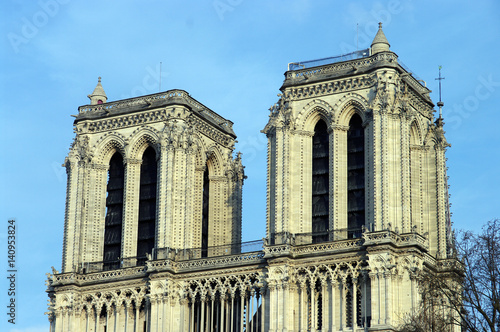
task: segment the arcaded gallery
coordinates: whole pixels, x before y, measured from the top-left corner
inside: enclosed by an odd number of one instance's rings
[[[449,145],[444,136],[442,116],[438,116],[428,90],[398,59],[380,27],[370,48],[338,57],[288,64],[280,94],[262,134],[267,136],[267,226],[265,239],[242,243],[242,190],[245,178],[242,156],[235,150],[236,136],[231,123],[181,89],[110,102],[99,80],[88,105],[80,106],[74,122],[75,137],[64,163],[68,175],[61,272],[55,271],[48,277],[49,317],[52,332],[75,332],[252,331],[391,331],[399,325],[403,316],[421,303],[416,273],[426,269],[444,273],[453,260],[445,152]]]

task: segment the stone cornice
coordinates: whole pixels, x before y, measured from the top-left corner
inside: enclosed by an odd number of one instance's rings
[[[321,82],[316,84],[306,85],[307,86],[290,87],[284,90],[286,97],[293,101],[303,99],[328,95],[369,88],[375,85],[376,81],[372,75],[364,75],[362,76],[352,77],[344,79],[326,82]]]
[[[109,117],[104,119],[101,118],[86,120],[76,124],[76,131],[81,134],[86,133],[95,133],[108,132],[114,130],[162,122],[166,120],[171,113],[171,110],[163,108],[165,109],[159,109],[147,111],[143,111],[140,113],[127,114],[120,116]],[[229,147],[236,137],[232,131],[228,132],[219,126],[215,126],[207,121],[203,121],[200,117],[192,116],[189,119],[195,129],[199,131],[203,134],[224,146]]]
[[[434,110],[430,104],[429,106],[429,103],[423,101],[421,97],[413,91],[409,91],[408,96],[408,101],[410,106],[411,106],[418,112],[423,116],[428,119],[432,119]]]
[[[232,127],[233,123],[214,112],[193,98],[185,90],[169,90],[169,91],[133,98],[97,105],[85,105],[78,108],[79,113],[76,117],[75,123],[85,119],[93,119],[107,117],[110,115],[116,115],[127,114],[144,111],[146,109],[156,108],[171,105],[183,105],[192,110],[195,114],[216,126],[221,130],[229,134],[235,136]]]

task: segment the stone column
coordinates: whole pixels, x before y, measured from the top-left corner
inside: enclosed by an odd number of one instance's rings
[[[185,163],[184,174],[182,175],[185,179],[185,184],[184,182],[185,190],[184,195],[179,197],[183,197],[184,201],[184,223],[181,227],[186,227],[186,229],[196,229],[195,225],[197,225],[198,220],[193,217],[195,217],[195,213],[194,209],[196,205],[194,200],[198,197],[194,193],[195,189],[202,189],[196,187],[195,174],[195,151],[191,148],[187,148],[184,150],[185,156]],[[193,248],[198,247],[194,244],[196,243],[192,232],[185,232],[184,236],[185,238],[184,245],[189,248]]]
[[[89,308],[85,308],[85,331],[88,332],[90,331],[90,317]]]
[[[215,315],[214,316],[215,308],[214,306],[215,302],[215,294],[211,294],[210,311],[210,318],[209,325],[207,329],[208,332],[212,332],[212,329],[214,325],[214,321]]]
[[[249,331],[249,327],[251,316],[252,311],[250,309],[250,302],[252,299],[252,295],[250,294],[249,293],[246,297],[245,306],[246,304],[246,312],[245,329],[247,331]]]
[[[106,305],[106,313],[105,322],[106,330],[107,332],[110,328],[110,309],[108,305]]]
[[[244,315],[245,303],[246,297],[245,290],[241,289],[240,290],[240,301],[241,305],[240,310],[240,331],[244,331],[244,322],[245,324]]]
[[[388,194],[388,182],[389,178],[388,169],[387,132],[388,134],[387,111],[384,105],[376,105],[373,110],[373,116],[369,139],[370,145],[370,152],[368,156],[371,161],[369,164],[368,160],[364,163],[373,165],[372,171],[367,174],[370,180],[370,189],[373,193],[373,200],[369,207],[373,211],[374,231],[386,229],[389,221],[388,216],[388,208],[387,204]]]
[[[83,204],[82,200],[83,184],[83,177],[84,173],[79,161],[73,157],[68,157],[65,162],[67,177],[66,202],[65,215],[65,225],[63,243],[63,261],[62,272],[74,271],[79,263],[81,263],[78,259],[80,249],[80,244],[78,234],[80,234],[82,227],[82,217],[81,219]],[[56,321],[54,316],[51,325],[53,329],[55,329]]]
[[[380,318],[381,306],[380,287],[380,283],[379,276],[377,272],[369,272],[369,276],[371,280],[371,306],[372,322],[372,326],[381,324]]]
[[[149,332],[157,332],[159,328],[159,323],[158,321],[159,317],[158,313],[159,309],[159,300],[158,295],[151,295],[149,298],[150,310],[148,310],[150,318],[151,319],[145,319],[150,322],[148,323],[149,327]]]
[[[63,332],[63,325],[64,321],[63,310],[62,308],[58,308],[57,310],[56,308],[56,326],[55,331],[58,332]]]
[[[178,327],[181,330],[188,330],[189,326],[189,299],[186,295],[179,301],[180,303],[180,323]]]
[[[124,159],[125,167],[125,177],[123,209],[122,240],[122,249],[121,258],[133,257],[137,256],[138,219],[139,207],[140,175],[140,171],[142,160],[129,158]],[[134,266],[136,261],[130,261],[125,263],[129,266]]]
[[[249,300],[250,304],[249,308],[250,308],[249,314],[247,314],[248,318],[247,319],[247,331],[254,331],[253,330],[254,324],[254,300],[256,293],[255,294],[255,289],[252,288],[250,291],[250,296]],[[249,324],[251,324],[250,326],[250,330],[249,329]]]
[[[273,283],[269,285],[269,296],[270,300],[269,304],[270,310],[269,309],[270,315],[269,321],[270,323],[270,327],[269,332],[275,332],[277,328],[278,312],[277,313],[278,305],[277,286],[276,286],[274,281],[272,281]]]
[[[311,279],[310,283],[311,311],[311,329],[316,332],[317,326],[317,301],[315,287],[315,280]]]
[[[448,212],[447,201],[448,203],[448,193],[446,169],[445,154],[445,146],[438,144],[436,147],[436,179],[437,201],[437,213],[435,222],[436,222],[438,231],[437,238],[437,257],[443,259],[447,257],[447,249],[448,245],[447,232],[447,226],[452,227],[449,224],[449,220],[447,216]]]
[[[346,321],[347,315],[347,297],[346,297],[348,289],[347,288],[347,281],[345,276],[342,277],[341,292],[341,308],[339,312],[340,314],[340,325],[341,329],[346,329],[347,327]]]
[[[357,277],[356,279],[353,275],[352,280],[352,327],[354,331],[357,327]]]
[[[94,332],[98,332],[99,320],[99,315],[100,311],[99,308],[95,307],[93,307],[93,315],[92,313],[93,322],[92,322],[90,331]]]
[[[200,331],[205,331],[206,325],[205,319],[206,303],[206,296],[204,295],[202,295],[200,303],[201,312],[200,327]]]
[[[268,291],[266,287],[267,286],[264,286],[260,288],[261,296],[261,331],[259,332],[264,332],[268,331],[269,327],[269,311],[271,311],[267,309],[268,297],[269,292]]]
[[[81,329],[81,310],[80,306],[77,306],[73,308],[73,322],[71,326],[70,327],[70,331],[77,331]]]
[[[224,293],[220,293],[220,314],[219,312],[220,318],[220,331],[227,331],[227,329],[224,329],[224,327],[226,323],[225,314],[226,316],[226,294]]]
[[[123,306],[124,314],[124,332],[127,332],[127,330],[129,327],[129,318],[131,309],[130,302],[125,302]],[[133,327],[132,328],[133,330]]]
[[[368,297],[367,293],[367,289],[369,277],[367,271],[364,271],[362,277],[362,285],[363,289],[362,292],[363,314],[363,327],[366,329],[368,325],[368,301],[367,297]]]
[[[337,306],[337,293],[336,291],[339,286],[338,282],[336,278],[337,277],[332,277],[331,282],[331,310],[332,314],[331,319],[331,330],[336,332],[337,328],[337,317],[338,313]]]
[[[328,304],[329,304],[328,297],[329,299],[328,289],[328,285],[327,280],[323,279],[321,280],[322,292],[322,331],[327,331],[329,330],[328,326],[330,326],[330,318]]]
[[[133,331],[138,332],[139,330],[139,324],[140,308],[140,304],[136,302],[135,305],[134,323],[135,330]]]
[[[174,179],[173,174],[173,164],[174,150],[172,146],[167,144],[162,140],[161,154],[160,156],[161,160],[158,166],[158,207],[157,244],[159,248],[173,247],[171,240],[172,234],[171,235],[172,212],[172,188]]]
[[[299,290],[300,294],[299,301],[299,311],[300,315],[299,320],[299,331],[304,332],[302,331],[306,331],[307,327],[307,320],[306,309],[307,301],[306,303],[307,295],[307,286],[304,282],[300,282],[299,285]]]
[[[286,310],[285,309],[284,326],[285,331],[296,331],[298,322],[298,312],[296,308],[298,297],[298,288],[295,282],[288,281],[285,287],[285,292],[283,300],[284,301]]]
[[[117,302],[114,307],[114,321],[113,332],[117,332],[121,330],[120,321],[120,306]]]
[[[392,275],[390,271],[388,271],[384,273],[385,286],[385,296],[386,302],[385,300],[386,305],[385,314],[386,312],[385,323],[387,325],[391,325],[392,311],[393,290],[392,285]]]
[[[400,118],[400,123],[401,137],[400,141],[401,147],[400,146],[401,156],[401,188],[402,196],[401,194],[402,214],[402,223],[401,232],[404,233],[412,232],[411,213],[411,173],[410,143],[409,136],[410,138],[409,118],[401,113]]]

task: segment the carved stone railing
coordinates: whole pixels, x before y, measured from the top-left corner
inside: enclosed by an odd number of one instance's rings
[[[407,244],[408,245],[418,245],[427,250],[429,249],[428,239],[417,233],[406,233],[400,235],[398,243],[399,245],[403,245]]]
[[[203,269],[226,267],[231,267],[264,262],[264,251],[258,251],[254,252],[240,254],[196,259],[178,261],[174,261],[170,259],[156,260],[147,262],[147,271],[149,272],[169,270],[173,272],[178,272],[193,271]]]
[[[443,259],[437,260],[436,264],[439,271],[452,271],[456,272],[461,271],[463,270],[464,266],[458,259],[454,258],[446,258],[448,259]]]
[[[282,245],[275,245],[265,246],[264,248],[265,258],[273,257],[274,256],[278,256],[289,255],[291,246],[290,244],[284,244]]]
[[[267,258],[287,255],[295,258],[304,255],[319,253],[332,253],[355,249],[358,250],[363,244],[363,240],[359,238],[354,239],[338,240],[329,242],[325,242],[313,244],[299,245],[284,244],[278,245],[264,246],[265,258]]]
[[[235,255],[246,253],[262,251],[263,245],[263,240],[256,240],[254,241],[249,241],[217,246],[210,246],[206,248],[194,248],[178,249],[166,247],[164,248],[155,248],[153,251],[153,260],[170,259],[174,261],[178,261],[202,258],[206,258],[222,256]]]
[[[57,274],[53,275],[51,285],[54,286],[58,286],[70,284],[75,284],[79,285],[96,282],[100,282],[104,280],[116,280],[120,278],[126,279],[131,278],[141,277],[146,275],[146,268],[142,266],[140,267],[124,268],[115,270],[91,273],[83,274],[78,273],[74,272]]]
[[[298,70],[291,70],[286,72],[286,80],[293,79],[301,78],[309,76],[321,74],[321,75],[333,73],[338,72],[342,72],[346,70],[351,70],[354,68],[360,69],[370,67],[375,63],[381,61],[386,61],[392,63],[396,66],[397,64],[397,55],[391,52],[382,52],[369,57],[341,62],[336,63],[308,69],[309,68]]]
[[[86,105],[78,107],[79,115],[93,112],[100,113],[102,112],[111,113],[115,112],[119,110],[133,107],[142,106],[142,107],[151,105],[160,101],[175,101],[176,99],[180,99],[185,103],[190,106],[204,117],[219,125],[232,130],[233,122],[224,118],[197,101],[189,95],[189,93],[183,90],[169,90],[169,91],[133,98],[126,99],[118,101],[95,105]]]
[[[390,244],[401,247],[404,246],[418,246],[423,249],[428,250],[428,240],[420,234],[416,233],[411,233],[399,234],[395,232],[388,230],[382,230],[384,231],[368,232],[363,232],[364,246],[383,244]]]
[[[225,266],[225,267],[244,264],[261,262],[264,257],[264,252],[260,251],[259,252],[255,252],[236,255],[216,257],[214,258],[208,258],[193,260],[178,262],[178,271],[189,270],[200,268],[216,267]]]
[[[339,251],[354,249],[359,249],[363,244],[363,240],[358,238],[354,239],[351,239],[315,244],[306,245],[295,247],[291,250],[293,257],[305,254],[318,253],[338,252]]]

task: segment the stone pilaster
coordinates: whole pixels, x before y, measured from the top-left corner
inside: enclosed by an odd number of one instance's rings
[[[344,231],[348,228],[347,203],[348,198],[347,191],[347,136],[348,126],[338,125],[333,125],[330,137],[330,221],[331,229],[335,230],[334,236],[334,240],[345,239],[347,236]]]
[[[139,211],[140,174],[142,160],[138,159],[125,158],[124,161],[125,170],[124,181],[124,194],[122,234],[122,251],[121,258],[133,257],[137,256],[138,221]]]

